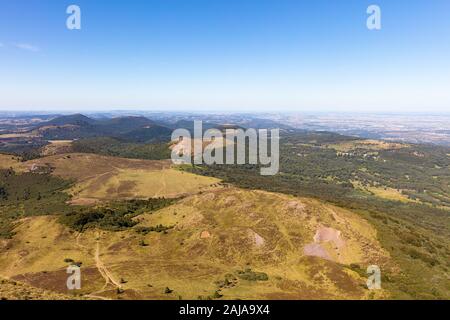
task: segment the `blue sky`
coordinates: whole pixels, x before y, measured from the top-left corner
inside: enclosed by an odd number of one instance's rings
[[[450,112],[450,0],[371,0],[308,0],[149,0],[145,1],[93,0],[0,0],[0,110],[42,110],[71,111],[127,109],[219,112],[223,111],[270,112],[286,111],[383,112]],[[366,27],[366,8],[372,4],[380,5],[382,13],[382,30],[370,32]],[[66,7],[71,4],[79,5],[82,13],[82,30],[71,31],[66,28]]]

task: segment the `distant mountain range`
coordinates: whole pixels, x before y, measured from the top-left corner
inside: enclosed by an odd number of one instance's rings
[[[100,118],[94,119],[81,114],[58,116],[50,120],[38,123],[31,127],[31,131],[46,140],[68,140],[99,137],[111,137],[130,142],[145,143],[159,141],[169,141],[174,129],[183,128],[193,132],[194,127],[194,123],[193,119],[187,120],[180,120],[171,122],[160,120],[155,121],[142,116],[125,116],[110,118]],[[253,128],[257,129],[264,128],[286,127],[273,121],[264,119],[250,119],[247,121],[242,121],[238,123],[227,121],[223,124],[212,121],[203,121],[202,126],[203,130],[207,130],[212,128],[216,128],[223,131],[228,128]]]
[[[51,140],[60,139],[58,140],[98,137],[103,137],[107,136],[135,142],[148,142],[158,140],[169,140],[173,129],[155,122],[147,118],[139,116],[131,116],[106,119],[93,119],[81,114],[76,114],[72,115],[57,117],[51,120],[39,123],[33,130],[38,132],[45,139]]]

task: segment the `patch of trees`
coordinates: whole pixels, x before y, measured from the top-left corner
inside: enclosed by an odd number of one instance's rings
[[[66,202],[71,198],[63,191],[70,187],[70,182],[64,180],[45,173],[25,173],[19,174],[11,169],[6,170],[0,170],[0,237],[9,238],[13,235],[12,230],[12,225],[15,220],[28,216],[45,215],[61,214],[69,211],[69,207]]]
[[[43,139],[37,138],[32,139],[28,138],[19,138],[11,141],[4,142],[0,142],[0,152],[7,154],[21,157],[21,161],[26,161],[39,158],[40,156],[40,149],[49,143]]]
[[[93,138],[77,140],[72,143],[72,152],[91,153],[109,156],[114,156],[126,158],[156,160],[170,159],[171,153],[167,143],[163,142],[150,143],[144,144],[127,142],[119,139],[107,137],[101,137],[97,138]]]
[[[177,199],[153,198],[145,200],[133,200],[118,202],[114,202],[104,206],[91,207],[87,208],[80,208],[65,214],[60,217],[60,222],[80,232],[81,232],[89,228],[99,228],[112,231],[118,231],[128,229],[139,223],[133,220],[134,217],[142,213],[155,211],[172,204]],[[161,226],[158,230],[166,228]]]
[[[251,281],[266,281],[269,279],[267,274],[262,272],[256,272],[251,270],[253,269],[249,268],[244,269],[246,270],[238,270],[236,273],[238,277],[244,280]]]

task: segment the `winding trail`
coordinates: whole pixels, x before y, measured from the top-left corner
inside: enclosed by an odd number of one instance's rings
[[[108,284],[111,284],[115,286],[119,289],[121,289],[121,287],[120,283],[116,281],[111,273],[106,267],[100,258],[100,249],[99,236],[97,233],[97,239],[95,255],[95,260],[97,269],[105,280],[105,284],[103,288],[104,289],[106,288]]]
[[[120,283],[116,281],[111,273],[100,259],[100,235],[97,231],[96,238],[96,245],[94,257],[96,265],[96,267],[101,275],[105,280],[105,284],[99,291],[93,292],[84,296],[95,299],[108,300],[113,300],[105,297],[98,295],[105,291],[109,284],[114,286],[119,289],[122,289]],[[81,244],[79,240],[83,233],[78,233],[76,240],[76,244],[81,248],[86,249],[90,251],[87,247]]]

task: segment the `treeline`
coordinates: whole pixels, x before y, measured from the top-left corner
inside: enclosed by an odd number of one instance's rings
[[[72,152],[91,153],[109,156],[138,159],[157,160],[170,159],[171,153],[168,144],[163,142],[147,144],[133,143],[123,141],[115,138],[105,137],[101,137],[97,138],[93,138],[77,140],[72,143]]]
[[[145,200],[137,200],[119,201],[100,206],[74,209],[72,211],[62,215],[59,219],[61,223],[66,225],[71,228],[80,232],[90,228],[99,228],[112,231],[121,231],[135,226],[138,223],[132,219],[141,213],[149,213],[161,209],[174,203],[178,199],[168,199],[161,197],[163,198],[152,198]]]
[[[366,149],[360,146],[356,149],[340,154],[329,145],[347,141],[341,136],[337,136],[333,142],[333,134],[324,133],[324,137],[320,139],[320,133],[313,134],[291,134],[282,136],[280,143],[280,171],[286,175],[294,175],[302,179],[321,183],[325,181],[340,184],[345,184],[353,182],[360,182],[363,186],[378,187],[390,187],[403,193],[412,200],[417,199],[435,206],[450,206],[450,156],[450,148],[424,145],[413,145],[395,149],[377,150]]]
[[[71,198],[63,191],[70,187],[70,182],[50,175],[51,174],[25,173],[19,174],[10,169],[8,170],[0,170],[0,238],[8,238],[12,236],[12,223],[16,220],[27,216],[61,214],[69,211],[69,206],[65,203]]]
[[[48,142],[37,138],[33,139],[27,139],[18,139],[11,141],[0,141],[0,152],[6,154],[17,156],[21,158],[21,161],[25,161],[35,159],[40,157],[40,152],[43,147],[48,144]]]

